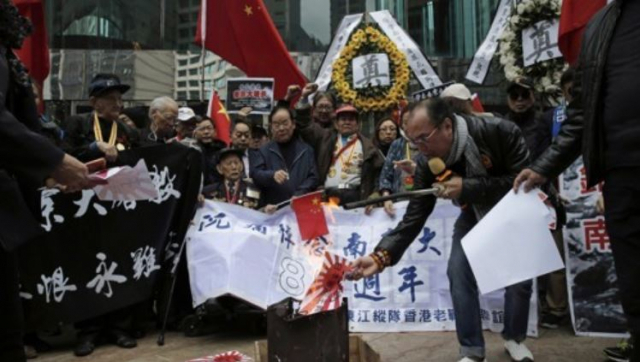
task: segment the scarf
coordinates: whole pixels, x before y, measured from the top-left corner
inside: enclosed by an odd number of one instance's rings
[[[477,177],[488,176],[488,173],[481,160],[480,152],[475,142],[469,133],[468,125],[465,119],[455,114],[453,138],[452,148],[445,162],[448,168],[459,161],[464,154],[465,162],[466,177]],[[478,222],[487,214],[491,207],[483,204],[471,204]]]

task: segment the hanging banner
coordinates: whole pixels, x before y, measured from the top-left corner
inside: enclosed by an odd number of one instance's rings
[[[451,81],[434,87],[416,92],[414,92],[411,96],[414,102],[418,102],[426,99],[439,97],[446,88],[456,82]]]
[[[226,109],[229,114],[237,114],[243,107],[252,107],[251,114],[257,114],[268,115],[271,111],[274,101],[274,78],[227,78],[227,96]]]
[[[564,229],[564,237],[566,256],[567,278],[570,310],[574,329],[578,336],[605,336],[622,338],[627,331],[626,319],[620,303],[614,262],[609,239],[605,226],[604,216],[598,212],[596,205],[602,191],[602,184],[590,189],[587,188],[586,170],[581,157],[565,171],[560,178],[560,193],[570,203],[567,207],[567,223]]]
[[[331,81],[331,77],[333,69],[333,64],[339,56],[342,49],[346,44],[351,34],[361,21],[363,14],[352,14],[344,17],[335,33],[336,34],[326,54],[315,81],[320,91],[326,91]]]
[[[428,60],[423,54],[418,46],[404,30],[395,20],[388,10],[373,12],[368,15],[375,20],[380,28],[396,45],[406,56],[409,64],[418,81],[421,85],[423,89],[428,89],[442,84],[442,82]]]
[[[479,84],[483,83],[489,70],[492,59],[498,47],[498,40],[501,36],[510,18],[512,4],[513,0],[501,0],[497,12],[487,36],[475,55],[467,73],[466,79]]]
[[[329,231],[327,236],[301,243],[294,213],[288,207],[271,216],[238,206],[208,201],[197,213],[187,236],[187,255],[191,287],[195,306],[209,299],[230,294],[263,308],[291,296],[301,301],[326,261],[325,251],[350,261],[371,253],[383,235],[395,227],[406,210],[407,203],[396,203],[396,219],[391,219],[380,207],[367,216],[360,210],[325,209]],[[459,209],[448,202],[440,202],[420,233],[398,264],[375,276],[355,282],[343,281],[344,294],[349,300],[349,326],[351,332],[386,332],[455,330],[455,320],[447,275],[447,263],[450,252],[454,224],[459,214]],[[484,327],[499,333],[502,329],[504,320],[504,291],[497,291],[481,296],[481,316]],[[537,335],[537,296],[533,293],[529,318],[529,335]]]
[[[18,250],[21,290],[28,325],[34,329],[85,320],[143,301],[150,297],[162,266],[170,234],[176,243],[183,239],[195,207],[201,179],[201,156],[198,151],[178,144],[171,144],[121,152],[118,157],[132,167],[140,159],[145,160],[158,197],[143,201],[100,201],[93,189],[65,195],[55,188],[41,191],[42,235]]]

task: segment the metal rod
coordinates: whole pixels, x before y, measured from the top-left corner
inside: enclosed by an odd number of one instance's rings
[[[386,201],[393,200],[398,200],[407,199],[424,196],[437,194],[440,190],[440,188],[434,188],[420,190],[407,192],[398,193],[378,198],[359,201],[345,204],[343,207],[346,210],[354,209],[364,207]]]

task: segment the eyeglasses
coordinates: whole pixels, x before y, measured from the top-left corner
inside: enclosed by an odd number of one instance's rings
[[[427,145],[429,141],[429,140],[436,132],[440,128],[434,128],[434,130],[429,133],[429,134],[425,136],[421,136],[414,139],[410,138],[410,141],[415,144],[418,145],[418,144]]]
[[[272,123],[271,126],[274,130],[281,129],[285,129],[290,127],[290,121],[282,123]]]
[[[511,100],[515,101],[516,100],[523,99],[527,99],[529,98],[531,93],[530,92],[529,90],[523,90],[521,91],[513,91],[509,92],[509,96]]]

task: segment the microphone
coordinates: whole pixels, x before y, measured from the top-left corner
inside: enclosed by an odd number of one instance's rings
[[[446,168],[446,165],[442,159],[438,157],[428,159],[428,166],[431,172],[435,175],[438,182],[443,182],[449,179],[453,174],[451,171]]]

